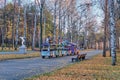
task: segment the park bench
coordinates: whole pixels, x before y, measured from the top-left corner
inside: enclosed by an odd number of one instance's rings
[[[76,61],[76,62],[84,60],[87,54],[88,53],[83,53],[85,54],[78,54],[76,58],[72,58],[72,62]]]

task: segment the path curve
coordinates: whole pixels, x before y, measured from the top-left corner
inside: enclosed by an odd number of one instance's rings
[[[36,75],[52,71],[56,69],[61,68],[69,64],[72,64],[71,59],[72,57],[76,57],[74,56],[66,56],[64,57],[55,58],[47,59],[43,59],[40,57],[36,58],[22,59],[17,59],[11,60],[1,61],[0,64],[0,80],[24,80],[22,79],[26,78]],[[86,58],[88,59],[97,54],[102,53],[102,51],[100,50],[96,50],[92,51],[88,51],[86,52],[87,54]]]

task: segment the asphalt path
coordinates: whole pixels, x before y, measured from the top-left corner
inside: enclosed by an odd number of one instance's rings
[[[70,64],[74,64],[71,62],[71,58],[75,57],[77,56],[65,56],[63,57],[54,58],[48,59],[42,59],[41,57],[35,58],[19,59],[10,60],[0,61],[0,80],[23,80],[25,78],[31,77],[36,75],[41,74],[55,70],[61,68]],[[97,54],[102,53],[102,51],[100,50],[92,50],[94,51],[80,52],[83,53],[87,53],[86,58],[86,59],[90,59],[92,57]]]

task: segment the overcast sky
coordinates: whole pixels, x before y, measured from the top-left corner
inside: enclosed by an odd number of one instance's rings
[[[100,8],[100,5],[98,1],[97,1],[93,3],[93,6],[91,6],[91,10],[92,14],[96,16],[97,23],[100,25],[101,25],[101,21],[103,20],[104,16],[103,12]],[[90,0],[77,0],[77,6],[79,6],[81,4],[92,3],[92,1]]]

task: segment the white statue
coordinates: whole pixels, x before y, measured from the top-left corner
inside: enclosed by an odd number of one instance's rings
[[[22,41],[22,46],[26,46],[24,45],[25,39],[25,37],[20,37],[20,38]]]

